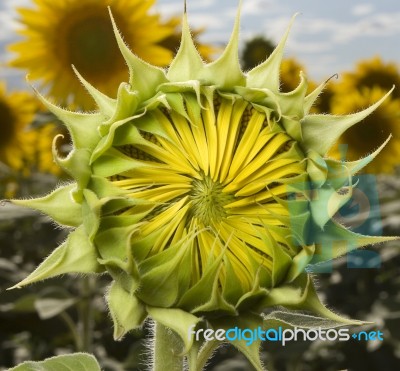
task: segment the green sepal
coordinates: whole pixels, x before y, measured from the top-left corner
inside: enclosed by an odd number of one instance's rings
[[[137,91],[131,91],[130,85],[126,83],[121,83],[118,90],[116,103],[113,114],[108,120],[102,123],[99,127],[99,131],[102,136],[106,135],[111,125],[115,123],[121,121],[125,121],[128,117],[133,117],[136,112],[138,105],[139,100]]]
[[[313,235],[311,237],[316,244],[316,248],[312,263],[316,263],[325,262],[336,258],[346,254],[356,249],[370,244],[374,244],[399,239],[399,237],[379,236],[366,236],[351,231],[331,219],[325,226],[323,231],[317,229],[313,231]]]
[[[292,25],[297,14],[292,18],[292,19],[287,30],[279,43],[275,49],[271,54],[266,61],[257,66],[248,73],[247,80],[247,87],[253,88],[264,89],[268,89],[274,92],[279,92],[280,80],[279,78],[280,74],[280,68],[286,42]]]
[[[342,188],[338,191],[331,187],[326,185],[321,188],[315,190],[314,195],[310,203],[311,216],[314,222],[317,226],[323,230],[326,223],[332,219],[332,218],[342,206],[343,206],[351,199],[352,195],[352,186]]]
[[[90,180],[88,184],[88,189],[92,190],[100,199],[106,197],[108,198],[113,197],[117,198],[125,195],[131,192],[129,190],[125,190],[121,188],[116,186],[110,181],[106,178],[100,176],[92,175]]]
[[[125,155],[117,149],[111,147],[100,157],[92,164],[92,168],[93,174],[97,176],[108,177],[119,174],[132,169],[145,166],[142,161],[137,160]]]
[[[83,148],[81,149],[75,149],[65,158],[59,158],[55,157],[56,163],[75,179],[77,186],[78,191],[82,190],[86,188],[91,176],[91,170],[89,165],[89,161],[91,154],[89,150]],[[75,198],[80,202],[80,198],[79,196]],[[75,191],[74,193],[74,199],[75,197]]]
[[[120,50],[128,66],[130,74],[129,81],[132,91],[137,91],[140,101],[142,102],[152,97],[158,86],[168,81],[166,77],[163,69],[151,65],[142,60],[131,52],[131,51],[125,43],[121,35],[118,30],[110,9],[109,10],[114,32]]]
[[[120,146],[126,144],[131,144],[136,143],[139,138],[143,141],[143,140],[137,130],[132,124],[127,124],[137,117],[143,116],[141,114],[137,116],[129,116],[124,119],[114,122],[107,126],[107,133],[101,139],[94,150],[90,159],[91,164],[113,146]],[[123,135],[117,135],[121,130]]]
[[[214,287],[215,281],[221,267],[223,257],[225,253],[225,248],[221,253],[215,260],[211,261],[211,255],[204,271],[200,280],[184,293],[180,300],[177,304],[177,306],[185,309],[191,311],[195,308],[200,307],[208,303],[208,305],[212,304],[212,292],[210,288]]]
[[[88,114],[76,112],[72,112],[57,106],[45,99],[36,89],[35,92],[39,99],[49,111],[53,113],[67,128],[71,136],[75,149],[93,149],[97,144],[100,138],[100,136],[97,129],[100,123],[104,121],[105,117],[102,113],[98,113]]]
[[[291,282],[293,281],[302,274],[306,272],[306,267],[311,261],[314,255],[315,251],[315,244],[309,245],[305,245],[305,241],[301,245],[302,248],[299,253],[295,255],[292,259],[292,263],[289,269],[285,278],[285,282]]]
[[[324,305],[320,300],[315,289],[313,282],[310,276],[307,276],[308,282],[305,292],[305,298],[298,308],[292,308],[295,309],[299,309],[309,311],[329,320],[348,325],[361,325],[367,323],[365,322],[346,318],[338,314],[333,312]]]
[[[214,275],[214,282],[212,283],[210,296],[208,300],[203,304],[198,305],[197,307],[191,310],[192,313],[203,314],[207,314],[211,313],[214,315],[237,315],[238,313],[233,305],[228,302],[224,297],[221,292],[220,284],[218,274]],[[210,291],[210,288],[207,289]]]
[[[275,112],[280,120],[282,114],[279,102],[277,95],[268,89],[249,88],[247,87],[237,86],[233,91],[245,100],[251,102],[254,108],[261,112],[265,112],[266,116],[269,117],[271,112]]]
[[[169,111],[170,110],[171,114],[176,114],[177,113],[184,117],[186,120],[190,121],[190,120],[187,114],[182,94],[176,93],[169,93],[165,95],[168,106]]]
[[[130,249],[130,243],[132,235],[137,231],[141,224],[138,224],[145,214],[140,215],[116,216],[107,216],[102,218],[99,232],[96,234],[95,241],[99,254],[102,259],[116,259],[126,264],[130,263],[131,258]]]
[[[303,108],[305,113],[303,114],[308,115],[312,107],[326,86],[329,79],[321,84],[309,94],[304,98]]]
[[[136,294],[126,291],[117,281],[113,281],[106,296],[106,299],[112,320],[114,324],[114,331],[113,336],[115,340],[121,340],[126,333],[141,326],[147,316],[146,308],[142,302],[134,295]]]
[[[238,53],[239,36],[240,26],[240,17],[241,5],[240,3],[237,13],[233,30],[229,41],[221,56],[215,61],[204,66],[195,76],[195,78],[208,85],[214,85],[219,89],[223,91],[232,89],[236,86],[246,86],[246,77],[242,70],[241,70]]]
[[[138,267],[141,279],[141,284],[137,294],[146,304],[156,306],[169,307],[175,304],[178,299],[180,294],[189,288],[190,281],[190,274],[191,258],[190,249],[185,246],[185,240],[183,242],[169,248],[139,263]]]
[[[303,140],[302,145],[305,152],[311,149],[315,151],[323,157],[345,131],[365,118],[378,108],[394,89],[393,87],[389,92],[382,97],[379,101],[362,111],[352,114],[340,116],[321,114],[316,114],[305,116],[301,121],[303,133]],[[324,137],[324,141],[320,139]]]
[[[186,82],[196,76],[197,72],[205,67],[201,57],[198,52],[192,38],[187,18],[187,13],[184,12],[182,20],[182,31],[181,42],[177,53],[174,59],[171,63],[168,70],[167,75],[168,80],[172,82]]]
[[[309,176],[313,186],[317,188],[321,187],[326,181],[328,176],[328,166],[325,159],[319,154],[315,150],[310,150],[307,155],[307,172]],[[348,176],[347,179],[348,181]]]
[[[262,301],[269,293],[269,289],[264,288],[267,287],[271,287],[272,278],[269,272],[263,266],[259,266],[255,275],[254,282],[251,289],[242,296],[238,301],[236,305],[237,312],[240,313],[250,310],[254,311],[263,310],[263,308],[259,305]]]
[[[93,242],[100,225],[101,207],[102,206],[100,201],[95,193],[88,189],[83,190],[83,195],[84,199],[82,203],[82,209],[83,223],[85,230],[90,242]]]
[[[251,331],[256,331],[263,326],[263,319],[260,315],[248,312],[249,313],[243,313],[239,316],[227,316],[213,320],[212,318],[209,321],[214,329],[222,329],[226,330],[238,328],[242,330],[248,329]],[[264,369],[260,357],[260,353],[261,339],[257,336],[256,340],[252,340],[247,341],[244,339],[236,339],[229,342],[242,353],[249,361],[256,371],[264,371]],[[254,339],[253,332],[250,339]],[[251,344],[248,343],[251,341]]]
[[[279,244],[274,240],[266,228],[265,231],[269,238],[268,242],[264,237],[263,239],[266,243],[269,242],[268,246],[271,248],[272,256],[272,288],[280,284],[284,278],[292,262],[291,258]]]
[[[292,91],[287,93],[277,93],[278,98],[282,115],[288,116],[293,118],[297,121],[304,117],[304,101],[308,87],[308,83],[303,72],[300,72],[300,82],[298,86]]]
[[[291,145],[296,148],[298,153],[300,154],[300,153],[304,156],[303,151],[299,148],[299,144],[297,143],[301,143],[302,139],[302,132],[300,123],[298,119],[284,115],[282,115],[280,121],[279,119],[279,124],[284,128],[286,133],[292,138],[296,141]]]
[[[328,329],[332,329],[348,325],[341,321],[337,321],[323,317],[316,316],[294,311],[282,310],[276,310],[264,315],[263,316],[263,329],[275,328],[279,325],[283,324],[283,327],[291,328],[295,327],[300,328],[311,329],[315,328]]]
[[[240,280],[231,263],[230,259],[225,256],[224,255],[223,262],[225,270],[225,281],[222,287],[222,292],[223,296],[227,302],[232,303],[236,303],[245,293],[242,287],[242,284]]]
[[[116,104],[116,100],[109,97],[101,92],[92,85],[85,79],[83,77],[75,67],[74,64],[72,67],[76,75],[80,81],[94,100],[101,113],[106,117],[110,117],[114,114]]]
[[[184,344],[184,348],[182,353],[185,354],[189,352],[193,345],[194,337],[190,334],[188,330],[195,327],[201,320],[201,318],[197,317],[192,314],[180,309],[176,308],[163,308],[151,306],[147,306],[147,311],[150,317],[155,321],[170,329],[179,335]]]
[[[29,284],[67,273],[99,273],[103,271],[102,267],[98,264],[96,251],[90,242],[84,228],[82,226],[70,233],[66,241],[54,250],[28,277],[9,289],[20,288]]]
[[[49,216],[56,222],[62,225],[73,227],[77,227],[82,224],[82,214],[81,205],[73,200],[71,193],[76,188],[76,184],[70,184],[58,188],[46,196],[40,198],[21,200],[12,200],[10,201],[16,205],[32,208],[39,211]]]
[[[332,159],[325,159],[326,164],[329,171],[328,174],[328,182],[336,189],[341,187],[349,181],[349,177],[354,175],[367,165],[379,154],[389,141],[391,138],[391,134],[386,141],[375,151],[369,155],[365,157],[355,161],[340,161]]]
[[[262,303],[264,307],[273,307],[279,305],[287,307],[295,308],[304,302],[307,294],[307,290],[309,283],[308,277],[306,273],[303,273],[297,278],[293,281],[289,283],[282,283],[280,286],[272,288],[269,293],[268,297],[264,298]]]

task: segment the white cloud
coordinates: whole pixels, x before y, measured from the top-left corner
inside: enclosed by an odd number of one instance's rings
[[[344,24],[339,24],[334,34],[333,41],[341,43],[346,43],[362,37],[371,37],[373,38],[397,35],[400,33],[400,12],[395,13],[385,13],[375,14],[367,18],[355,22]]]
[[[365,3],[361,4],[358,4],[353,7],[349,12],[355,16],[361,17],[372,13],[373,12],[375,8],[373,4],[369,3]]]
[[[275,0],[248,0],[243,2],[241,12],[242,16],[253,15],[258,15],[261,13],[265,13],[266,15],[270,15],[276,13],[284,13],[286,8],[280,3]],[[236,12],[236,8],[234,7],[234,8]]]

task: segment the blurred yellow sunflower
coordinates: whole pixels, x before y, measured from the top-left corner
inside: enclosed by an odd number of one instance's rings
[[[57,174],[61,172],[58,166],[54,163],[51,149],[51,145],[55,132],[55,125],[50,123],[42,126],[36,129],[30,127],[35,118],[36,113],[40,110],[41,106],[37,99],[28,93],[23,91],[7,92],[5,83],[0,83],[0,127],[2,135],[0,137],[0,161],[9,167],[9,168],[26,176],[33,170],[50,173]]]
[[[340,91],[345,91],[351,89],[373,88],[373,87],[378,86],[384,90],[389,90],[394,85],[398,87],[400,86],[400,77],[399,68],[394,62],[384,62],[378,55],[370,59],[360,61],[356,66],[355,71],[347,72],[342,74],[340,83],[338,84]],[[400,98],[400,89],[395,89],[391,96],[394,98]]]
[[[173,22],[161,23],[159,14],[149,14],[150,9],[156,0],[56,0],[52,1],[42,0],[34,0],[36,8],[19,8],[20,20],[23,27],[18,31],[25,39],[10,46],[10,50],[19,55],[10,62],[12,66],[27,70],[31,79],[38,79],[49,88],[49,94],[61,104],[72,105],[86,109],[93,109],[92,101],[77,79],[71,67],[72,64],[85,78],[106,94],[114,96],[120,82],[127,79],[126,64],[121,56],[112,31],[107,9],[110,6],[117,23],[133,52],[147,62],[160,66],[168,66],[175,53],[159,44],[166,38],[174,34],[176,26]]]
[[[331,150],[330,155],[338,159],[353,161],[361,157],[364,157],[375,150],[391,135],[393,136],[389,142],[382,151],[375,161],[367,165],[364,170],[367,172],[380,173],[392,173],[396,165],[400,164],[400,99],[390,97],[370,115],[360,122],[348,130],[340,137],[338,142]],[[354,112],[366,107],[384,95],[386,91],[376,86],[370,89],[364,88],[357,90],[343,91],[332,98],[331,109],[333,114],[346,114]]]
[[[276,46],[272,41],[268,39],[263,36],[256,36],[245,43],[241,57],[242,66],[244,71],[250,70],[254,68],[258,65],[265,61],[274,50]]]

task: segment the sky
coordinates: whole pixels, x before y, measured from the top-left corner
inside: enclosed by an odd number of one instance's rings
[[[294,14],[299,12],[288,40],[285,56],[297,58],[305,67],[307,74],[313,79],[319,81],[338,73],[354,69],[357,61],[380,55],[385,61],[400,64],[400,49],[397,45],[400,38],[400,0],[335,0],[331,1],[315,0],[242,0],[241,29],[241,44],[255,36],[264,36],[276,43],[280,39]],[[239,0],[187,0],[189,22],[194,28],[205,27],[200,40],[217,45],[224,45],[228,40],[233,24]],[[0,61],[5,61],[10,56],[4,52],[6,44],[15,38],[14,30],[18,27],[14,9],[18,5],[30,6],[32,0],[0,0]],[[157,0],[155,10],[165,17],[182,14],[184,0]],[[23,81],[21,72],[0,68],[0,76],[17,85]]]

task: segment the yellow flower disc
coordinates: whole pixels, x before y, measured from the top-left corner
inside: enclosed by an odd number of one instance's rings
[[[295,245],[288,229],[289,211],[287,206],[277,201],[277,197],[282,197],[287,190],[287,183],[299,181],[298,175],[305,173],[306,165],[303,154],[299,147],[266,112],[257,109],[242,98],[222,97],[216,92],[212,101],[203,101],[201,111],[196,115],[197,100],[192,94],[182,95],[188,114],[187,119],[176,112],[163,109],[154,110],[137,121],[137,127],[151,119],[159,125],[159,135],[142,132],[143,140],[139,144],[125,145],[119,148],[122,153],[138,161],[138,167],[113,180],[114,185],[128,191],[131,198],[148,201],[148,214],[132,241],[132,251],[134,255],[140,250],[141,259],[158,254],[190,236],[194,236],[186,248],[191,257],[191,287],[198,282],[210,263],[225,253],[225,262],[239,275],[237,299],[252,288],[257,270],[248,267],[259,267],[266,271],[263,276],[271,276],[274,253],[272,245],[277,244],[290,256],[298,252],[299,247]],[[219,272],[221,286],[226,287],[226,264]],[[140,247],[150,238],[152,243],[144,257]],[[123,215],[137,214],[137,206],[124,210]],[[146,206],[141,206],[142,212],[146,211]]]

